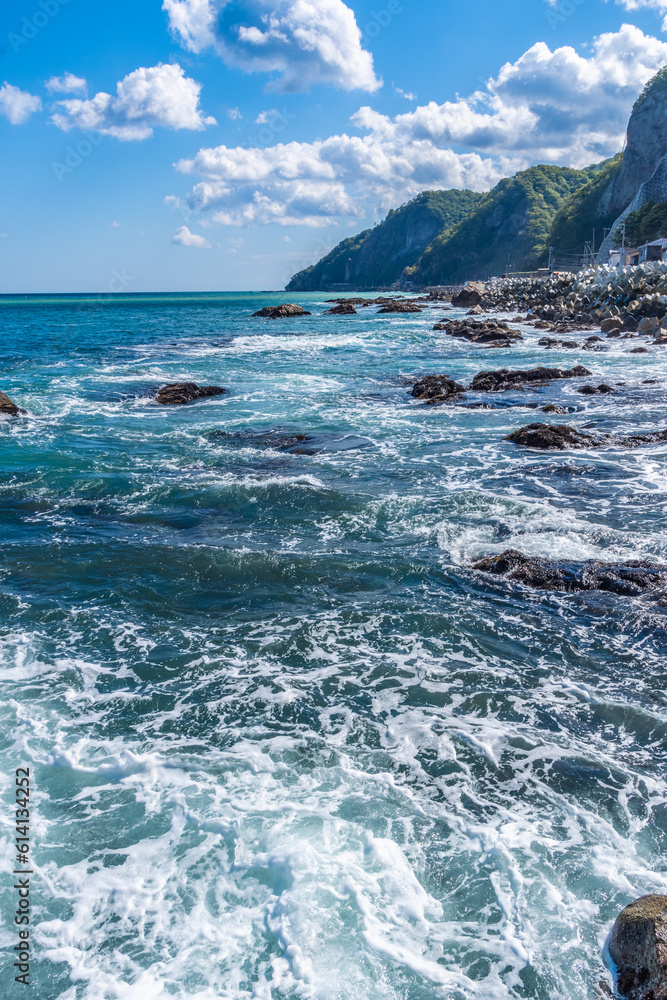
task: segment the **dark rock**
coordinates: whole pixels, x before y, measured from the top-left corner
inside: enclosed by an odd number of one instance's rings
[[[609,954],[616,966],[618,992],[629,1000],[665,1000],[667,996],[667,896],[650,895],[642,897],[623,910],[616,921],[609,942]]]
[[[538,341],[538,345],[545,347],[548,349],[560,348],[567,349],[576,349],[580,347],[579,343],[576,341],[565,341],[547,337],[543,337]]]
[[[560,592],[603,591],[628,596],[632,596],[655,590],[667,582],[667,567],[638,560],[625,562],[609,563],[596,560],[580,561],[557,561],[539,557],[528,556],[516,550],[511,549],[499,555],[488,557],[475,562],[471,568],[484,572],[505,577],[510,580],[539,589]]]
[[[566,408],[555,404],[549,404],[541,408],[542,412],[554,414],[563,415],[569,412]]]
[[[0,415],[15,416],[26,413],[26,411],[17,406],[4,392],[0,392]]]
[[[591,337],[586,338],[586,342],[589,343],[601,343],[603,339],[597,336],[589,336]]]
[[[398,300],[396,301],[389,301],[379,310],[378,315],[389,314],[422,313],[422,308],[411,302]]]
[[[588,376],[590,372],[582,366],[576,366],[570,370],[541,367],[536,369],[512,371],[505,369],[494,371],[482,372],[475,376],[470,386],[471,390],[498,392],[525,386],[534,387],[551,381]]]
[[[639,347],[631,350],[627,353],[634,354],[640,354],[649,353],[649,350],[647,348],[643,348]]]
[[[425,400],[431,404],[438,403],[454,399],[461,395],[464,391],[463,387],[445,375],[431,375],[423,378],[414,385],[411,395],[416,398]]]
[[[632,448],[636,447],[640,447],[647,444],[662,443],[667,441],[667,430],[651,432],[643,434],[636,434],[628,435],[615,439],[614,443],[624,447]]]
[[[611,318],[602,321],[600,325],[601,331],[608,334],[611,333],[616,333],[619,335],[623,328],[623,325],[620,318]]]
[[[350,303],[342,303],[324,312],[324,315],[357,315],[357,311],[354,305]]]
[[[591,448],[606,443],[604,438],[598,438],[565,425],[553,425],[541,423],[533,423],[514,432],[504,439],[526,447],[537,448],[543,450],[562,450]]]
[[[523,336],[519,331],[511,329],[505,322],[494,320],[479,322],[472,320],[447,320],[438,324],[434,327],[434,331],[443,331],[451,336],[464,339],[474,343],[504,346],[510,346],[511,343],[523,340]]]
[[[301,306],[293,304],[283,304],[279,306],[267,306],[253,314],[254,317],[261,317],[273,319],[286,318],[311,315],[311,313],[304,310]]]
[[[192,382],[169,384],[160,388],[155,396],[156,402],[162,405],[184,405],[196,400],[225,394],[226,389],[214,386],[201,387]]]
[[[613,388],[608,385],[603,383],[596,387],[587,385],[578,389],[577,392],[581,394],[586,395],[608,394],[614,392]]]
[[[664,443],[667,439],[667,430],[619,436],[604,434],[592,435],[565,425],[550,425],[542,423],[534,423],[516,431],[504,439],[520,445],[545,450],[563,450],[608,447],[614,446],[632,449],[651,444]],[[546,412],[557,412],[557,410],[549,410]]]
[[[473,287],[465,287],[451,298],[452,306],[459,308],[473,308],[481,304],[482,300],[482,295],[480,291]]]

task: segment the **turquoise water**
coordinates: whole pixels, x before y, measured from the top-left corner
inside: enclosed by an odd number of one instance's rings
[[[535,416],[509,403],[558,402],[579,407],[569,423],[627,430],[667,428],[667,354],[628,355],[632,342],[611,341],[608,353],[544,352],[534,331],[508,352],[472,346],[431,331],[442,310],[404,316],[322,317],[325,296],[300,296],[313,317],[275,322],[250,318],[259,306],[286,300],[283,295],[0,298],[2,389],[30,412],[20,420],[0,419],[0,697],[5,871],[14,863],[10,803],[16,767],[27,762],[33,772],[33,980],[39,1000],[238,1000],[416,1000],[519,997],[588,999],[604,972],[601,949],[618,909],[643,892],[667,892],[666,612],[647,599],[539,593],[467,569],[474,558],[511,547],[539,555],[667,559],[667,447],[551,454],[522,451],[502,438]],[[494,398],[496,410],[425,406],[407,395],[413,376],[441,371],[465,382],[482,369],[584,363],[599,381],[624,382],[611,397],[581,397],[572,383]],[[156,386],[181,379],[223,385],[229,393],[182,409],[161,408],[151,399]],[[2,981],[11,979],[14,895],[4,877]]]

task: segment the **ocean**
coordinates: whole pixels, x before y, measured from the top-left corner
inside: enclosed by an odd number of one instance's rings
[[[386,317],[367,307],[356,316],[324,316],[326,295],[242,294],[1,297],[2,388],[29,415],[0,419],[0,679],[3,876],[1,939],[5,996],[23,996],[12,970],[16,940],[14,804],[16,768],[30,769],[31,984],[39,1000],[502,1000],[506,998],[590,1000],[602,976],[604,942],[619,909],[641,894],[666,891],[667,610],[654,600],[602,593],[556,594],[533,590],[469,569],[474,559],[508,549],[561,558],[667,559],[667,446],[539,454],[504,441],[505,435],[537,418],[527,403],[576,406],[567,423],[630,431],[667,427],[667,353],[630,355],[628,341],[609,340],[606,351],[544,351],[532,327],[512,349],[490,350],[432,331],[443,310]],[[616,391],[605,397],[582,397],[572,381],[484,398],[494,409],[425,405],[408,394],[417,376],[441,372],[467,384],[479,370],[583,364]],[[152,398],[158,386],[175,380],[222,385],[227,394],[184,407],[159,407]],[[255,309],[288,300],[303,303],[313,316],[279,321],[251,318]]]

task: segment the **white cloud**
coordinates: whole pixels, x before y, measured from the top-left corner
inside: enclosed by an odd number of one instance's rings
[[[84,78],[78,77],[73,74],[68,72],[61,77],[53,77],[48,80],[46,84],[46,89],[52,94],[57,93],[64,94],[81,93],[85,94],[87,90],[87,82]]]
[[[227,117],[231,120],[238,120],[243,119],[243,115],[238,107],[228,109],[227,113]]]
[[[119,222],[117,221],[113,221],[111,224],[111,228],[119,228],[121,227]]]
[[[179,65],[158,64],[154,67],[137,69],[118,83],[116,98],[102,92],[87,100],[74,99],[58,102],[58,110],[52,116],[53,122],[64,131],[76,128],[95,130],[123,141],[148,139],[153,133],[153,129],[157,126],[174,129],[203,130],[207,125],[216,124],[215,119],[204,116],[199,105],[201,85],[187,76]]]
[[[371,206],[384,211],[427,189],[468,187],[478,191],[487,190],[505,176],[540,161],[580,167],[616,153],[622,146],[630,110],[641,88],[667,61],[667,45],[626,24],[619,31],[596,37],[586,58],[567,46],[551,51],[545,43],[537,43],[514,63],[507,63],[481,92],[443,104],[431,103],[390,119],[365,106],[352,117],[352,124],[365,135],[337,135],[318,142],[278,144],[267,148],[220,147],[200,150],[194,158],[177,163],[179,172],[200,177],[189,197],[190,209],[207,213],[213,222],[224,225],[266,224],[320,226],[335,224],[339,218],[364,218]]]
[[[654,9],[659,15],[663,17],[662,29],[667,31],[667,0],[616,0],[617,4],[626,10],[630,11],[642,9]]]
[[[11,124],[16,125],[25,123],[32,114],[40,110],[42,106],[41,99],[5,82],[0,89],[0,114],[8,119]]]
[[[189,51],[199,53],[208,48],[214,48],[227,65],[244,71],[273,74],[274,78],[267,88],[283,92],[302,92],[317,84],[326,84],[345,90],[361,89],[373,93],[382,85],[374,74],[372,55],[362,48],[361,33],[352,10],[341,0],[164,0],[163,8],[167,13],[172,31]]]
[[[172,238],[172,243],[188,247],[211,249],[212,247],[208,240],[201,236],[191,232],[187,226],[181,226],[174,234]]]
[[[394,87],[395,93],[399,96],[403,97],[409,101],[418,101],[417,95],[412,92],[406,92],[402,89],[398,87]]]

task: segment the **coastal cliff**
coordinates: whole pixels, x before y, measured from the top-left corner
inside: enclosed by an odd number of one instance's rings
[[[389,213],[386,219],[375,227],[343,241],[317,263],[294,276],[287,287],[288,291],[326,290],[336,286],[349,284],[357,288],[388,286],[398,281],[406,266],[412,265],[436,236],[449,231],[470,214],[483,196],[467,190],[427,191],[402,207]]]
[[[481,195],[466,191],[427,192],[391,214],[379,225],[341,243],[317,264],[295,276],[287,287],[289,291],[326,290],[338,284],[361,290],[403,282],[418,286],[453,283],[502,274],[510,268],[514,271],[532,270],[547,264],[549,248],[553,246],[556,263],[566,267],[575,255],[583,256],[585,244],[595,237],[598,244],[605,230],[610,230],[598,254],[598,262],[606,263],[610,250],[620,242],[620,224],[629,223],[627,244],[643,242],[664,234],[667,219],[667,66],[648,83],[634,106],[628,127],[625,150],[611,159],[580,171],[551,165],[538,165],[501,181],[491,192]]]

